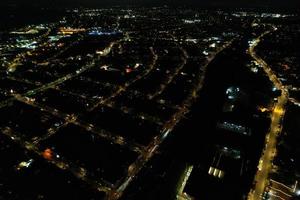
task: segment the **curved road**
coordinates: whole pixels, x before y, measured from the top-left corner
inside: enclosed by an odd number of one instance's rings
[[[260,159],[257,172],[255,178],[255,188],[249,193],[248,200],[258,200],[262,199],[265,189],[268,185],[269,179],[268,181],[268,176],[272,168],[272,164],[274,157],[276,153],[277,139],[278,135],[281,133],[282,127],[281,123],[285,113],[285,106],[288,100],[288,92],[285,88],[267,63],[261,58],[257,55],[255,51],[255,47],[261,42],[261,38],[272,32],[278,30],[273,27],[273,30],[268,31],[264,33],[257,38],[253,40],[248,50],[253,59],[262,67],[272,83],[273,83],[278,90],[281,90],[281,95],[278,99],[274,107],[272,114],[271,120],[271,124],[269,132],[266,136],[265,145],[264,150]]]

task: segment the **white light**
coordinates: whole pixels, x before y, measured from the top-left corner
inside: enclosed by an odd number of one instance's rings
[[[202,53],[207,56],[208,55],[210,54],[206,51],[203,51]]]
[[[216,43],[213,43],[209,45],[209,47],[214,48],[216,47]]]

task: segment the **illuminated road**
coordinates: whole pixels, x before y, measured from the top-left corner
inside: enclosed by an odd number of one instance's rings
[[[193,89],[192,89],[187,97],[182,104],[180,108],[171,118],[171,119],[166,122],[163,127],[160,135],[155,137],[152,142],[148,145],[147,149],[144,153],[140,155],[136,161],[130,165],[128,169],[128,173],[126,177],[115,184],[115,188],[112,189],[107,198],[107,199],[111,200],[115,200],[120,198],[122,194],[129,184],[133,181],[136,176],[157,151],[159,147],[162,143],[168,136],[173,130],[176,126],[185,116],[190,110],[189,110],[192,105],[198,97],[197,93],[200,91],[203,86],[205,75],[200,75],[197,79]],[[201,67],[205,74],[207,67],[220,52],[227,48],[232,44],[233,40],[231,40],[216,50],[207,61],[205,65],[201,66]]]
[[[160,86],[160,89],[155,92],[154,94],[150,94],[149,97],[150,101],[151,100],[163,93],[169,84],[173,81],[174,81],[175,77],[179,76],[178,75],[185,66],[186,66],[187,62],[188,55],[185,49],[181,48],[180,49],[180,50],[182,53],[181,59],[182,61],[176,69],[173,74],[168,76]]]
[[[43,152],[38,148],[37,143],[50,137],[56,133],[61,127],[63,127],[69,123],[72,123],[85,129],[116,144],[126,146],[134,151],[139,152],[145,148],[142,146],[126,140],[120,136],[113,135],[106,131],[102,130],[80,121],[75,115],[71,115],[63,113],[55,109],[48,107],[44,105],[40,105],[36,102],[31,100],[29,97],[39,92],[42,92],[50,88],[54,88],[58,85],[79,75],[87,70],[96,66],[95,63],[101,57],[98,57],[75,72],[73,72],[50,83],[41,86],[35,89],[27,91],[23,94],[16,94],[11,98],[0,103],[0,108],[6,106],[10,104],[15,100],[19,101],[40,109],[62,119],[65,119],[65,123],[58,127],[48,129],[48,133],[44,136],[40,138],[29,141],[24,141],[22,138],[18,137],[19,133],[17,133],[10,128],[9,127],[1,128],[1,132],[6,135],[29,151],[36,153],[38,155],[43,156]],[[96,181],[91,179],[87,177],[87,170],[83,168],[76,165],[75,163],[69,162],[62,158],[54,152],[53,153],[54,156],[47,160],[56,166],[61,169],[70,171],[75,176],[80,179],[94,186],[99,191],[109,192],[112,185],[106,181],[102,179]],[[105,53],[101,56],[106,56],[112,51],[110,50],[121,41],[115,41],[105,48]]]
[[[12,80],[34,85],[37,87],[20,94],[12,93],[13,97],[0,103],[0,107],[7,106],[14,101],[22,102],[44,112],[61,119],[62,123],[58,125],[54,125],[47,129],[47,133],[41,137],[35,137],[28,141],[17,136],[22,134],[20,134],[9,127],[4,127],[0,130],[29,151],[31,151],[43,157],[58,168],[72,172],[78,178],[91,185],[99,191],[103,191],[108,194],[108,199],[118,199],[127,187],[134,179],[140,171],[157,152],[160,146],[178,124],[185,116],[189,112],[192,105],[198,98],[198,93],[203,86],[204,80],[203,72],[205,73],[207,67],[218,53],[228,47],[233,41],[228,41],[217,47],[200,67],[193,86],[181,105],[176,106],[176,111],[173,116],[166,120],[159,119],[141,112],[134,112],[131,108],[124,106],[119,106],[114,98],[128,91],[130,86],[136,82],[148,76],[156,67],[159,56],[153,47],[149,47],[149,52],[152,58],[151,62],[143,72],[128,80],[124,84],[112,87],[112,85],[106,85],[112,89],[110,95],[102,99],[101,98],[87,110],[91,111],[99,106],[104,106],[111,107],[126,113],[134,114],[134,117],[153,122],[159,126],[160,130],[152,140],[148,146],[143,146],[121,136],[102,129],[94,125],[78,119],[77,115],[70,113],[68,114],[61,111],[38,102],[34,98],[36,94],[43,92],[51,88],[70,95],[85,99],[89,98],[83,94],[79,94],[61,89],[60,85],[69,80],[77,77],[88,70],[98,66],[95,64],[104,57],[110,54],[113,48],[121,42],[130,40],[129,35],[127,34],[121,39],[113,42],[103,50],[101,54],[96,54],[77,70],[58,78],[52,82],[43,85],[12,77]],[[130,165],[125,176],[116,183],[110,183],[100,178],[97,180],[92,180],[89,175],[89,171],[81,166],[67,160],[52,149],[40,149],[39,144],[44,141],[57,134],[60,129],[65,127],[71,123],[86,130],[94,136],[103,138],[107,140],[112,144],[117,144],[126,148],[139,154],[137,160]],[[160,87],[152,94],[152,98],[158,96],[172,83],[176,81],[176,78],[185,67],[189,57],[186,51],[181,47],[179,47],[182,52],[181,61],[172,74],[165,79]],[[184,175],[185,178],[181,179],[179,185],[179,191],[183,191],[187,179],[190,172],[188,169]],[[61,49],[56,55],[63,53],[65,49]],[[51,63],[54,57],[48,58]],[[158,104],[159,105],[166,107],[166,105]]]
[[[26,56],[26,55],[30,54],[33,50],[26,50],[28,51],[23,51],[23,52],[18,54],[10,63],[7,67],[7,70],[11,72],[14,72],[19,65],[22,64],[23,61]],[[38,43],[45,39],[47,37],[48,37],[51,32],[53,27],[48,27],[46,33],[45,33],[40,36],[35,38],[35,41]],[[49,44],[47,42],[43,42],[43,43],[39,45],[39,48],[45,47]]]
[[[106,104],[113,99],[118,96],[125,91],[133,84],[139,80],[149,75],[152,70],[153,70],[156,65],[158,58],[158,56],[154,51],[153,47],[150,47],[150,51],[152,55],[152,62],[149,66],[147,70],[145,70],[142,74],[138,75],[133,79],[121,86],[117,87],[115,91],[114,91],[112,95],[111,95],[107,98],[103,99],[94,105],[89,111],[91,111],[95,109],[101,105],[105,105]],[[125,39],[126,41],[126,36]]]
[[[181,176],[178,182],[177,186],[176,190],[177,188],[176,194],[177,192],[177,200],[184,199],[185,199],[184,195],[183,193],[188,180],[192,172],[193,168],[193,166],[191,165],[187,165],[183,171]]]
[[[108,192],[110,191],[111,184],[106,181],[102,179],[97,181],[90,179],[87,175],[87,170],[82,167],[77,166],[76,164],[72,162],[72,163],[67,161],[54,152],[51,152],[51,156],[46,160],[51,163],[57,167],[63,170],[67,170],[72,173],[75,177],[92,185],[99,191]],[[9,137],[14,141],[19,144],[26,149],[35,154],[43,157],[43,151],[41,152],[40,150],[34,142],[25,141],[21,138],[19,136],[20,134],[12,130],[8,127],[4,128],[0,128],[1,132]]]
[[[77,76],[78,76],[89,69],[95,67],[95,62],[96,64],[97,59],[95,59],[81,68],[69,74],[54,81],[37,88],[26,92],[23,96],[31,96],[36,94],[36,93],[44,91],[50,88],[54,88],[58,85]],[[105,48],[105,52],[106,52],[104,56],[108,55],[113,47],[113,46],[117,44],[119,42],[112,42],[109,46]],[[99,57],[98,59],[100,59]]]
[[[97,61],[110,54],[114,46],[123,41],[129,40],[128,33],[123,39],[113,42],[103,50],[102,54],[95,57],[79,69],[59,78],[52,82],[42,85],[29,82],[25,80],[12,78],[15,81],[21,81],[28,84],[35,84],[36,88],[25,92],[21,94],[14,93],[12,98],[0,103],[0,107],[6,106],[10,104],[15,100],[22,102],[61,119],[63,119],[63,123],[58,126],[53,126],[48,129],[46,134],[41,137],[35,137],[28,141],[18,137],[18,133],[8,127],[4,127],[3,132],[26,149],[35,153],[43,157],[44,150],[39,148],[39,143],[53,136],[62,128],[70,124],[74,124],[86,130],[94,135],[105,139],[109,141],[113,144],[117,144],[138,153],[140,155],[137,160],[128,167],[128,173],[115,184],[109,183],[101,178],[95,181],[89,178],[89,172],[81,166],[77,166],[76,163],[69,162],[52,150],[46,159],[59,168],[69,171],[81,180],[88,183],[98,190],[107,193],[110,199],[118,199],[123,192],[149,160],[156,154],[160,145],[168,136],[189,111],[191,106],[198,97],[197,93],[202,88],[204,80],[202,73],[206,71],[206,68],[218,53],[229,46],[232,41],[227,42],[208,57],[206,63],[201,67],[201,73],[196,77],[195,84],[182,104],[177,107],[174,115],[166,121],[154,118],[146,113],[136,113],[135,117],[155,123],[161,127],[161,132],[152,140],[148,146],[143,146],[127,139],[123,137],[104,130],[93,125],[80,120],[75,114],[68,114],[60,111],[54,108],[43,105],[35,101],[34,96],[38,93],[43,92],[51,88],[82,98],[87,98],[83,95],[74,93],[70,91],[62,91],[59,85],[80,75],[90,69],[96,66]],[[114,87],[112,94],[108,97],[100,100],[93,105],[91,110],[103,105],[117,109],[127,114],[130,108],[124,106],[118,107],[114,98],[127,91],[130,86],[137,81],[148,76],[155,68],[159,55],[157,55],[154,48],[150,47],[150,53],[152,57],[152,61],[144,72],[127,81],[123,85]],[[163,86],[156,92],[154,96],[160,95],[168,85],[175,81],[176,76],[178,76],[180,71],[186,66],[188,56],[185,50],[181,47],[182,53],[182,61],[178,66],[174,74],[166,79]],[[184,179],[182,185],[181,190],[183,190],[186,179]]]
[[[266,137],[265,143],[265,147],[259,162],[258,170],[255,177],[255,188],[249,193],[248,200],[260,200],[269,181],[268,176],[272,169],[272,163],[275,155],[278,135],[281,133],[282,127],[281,123],[285,113],[285,105],[288,100],[288,92],[284,87],[281,82],[276,76],[272,70],[267,64],[267,63],[258,56],[255,51],[255,47],[260,43],[260,39],[272,31],[267,31],[253,41],[249,48],[249,53],[256,62],[261,65],[265,72],[273,83],[277,89],[281,90],[282,94],[278,99],[275,105],[272,113],[270,130]],[[276,29],[274,27],[274,32]]]
[[[82,121],[78,119],[76,115],[72,114],[67,114],[60,111],[44,105],[42,105],[36,102],[33,102],[24,97],[17,95],[14,97],[19,101],[37,108],[44,111],[52,114],[52,115],[57,117],[63,119],[69,124],[69,123],[74,124],[85,129],[89,132],[91,132],[98,136],[107,140],[115,144],[118,144],[122,146],[126,146],[127,147],[133,151],[140,153],[145,148],[141,145],[137,144],[134,142],[128,140],[121,136],[114,134],[113,134],[108,131],[106,131],[91,124]],[[37,140],[35,140],[35,143],[38,143],[49,138],[54,134],[57,132],[52,129],[45,136],[41,137]]]
[[[300,101],[299,101],[294,98],[289,98],[289,101],[295,105],[300,107]]]

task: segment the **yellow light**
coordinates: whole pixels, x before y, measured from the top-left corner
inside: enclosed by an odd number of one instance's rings
[[[274,110],[274,113],[279,114],[283,114],[283,109],[281,108],[276,107]]]
[[[261,107],[260,106],[259,110],[264,113],[265,112],[269,111],[267,108]]]

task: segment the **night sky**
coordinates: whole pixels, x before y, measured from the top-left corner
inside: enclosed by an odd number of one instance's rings
[[[25,5],[23,4],[30,5],[40,6],[55,7],[68,7],[73,6],[71,7],[84,6],[99,6],[122,5],[143,5],[147,6],[162,5],[166,4],[167,5],[186,5],[209,6],[217,6],[240,7],[282,7],[280,6],[287,7],[296,7],[300,8],[300,0],[1,0],[0,5],[19,5]]]
[[[85,7],[98,8],[116,6],[146,6],[146,7],[167,5],[171,7],[184,6],[194,8],[246,8],[260,8],[263,10],[279,10],[287,12],[299,12],[300,8],[300,0],[0,0],[0,31],[15,27],[19,27],[29,23],[42,23],[46,21],[54,21],[64,13],[64,8],[72,8]]]

